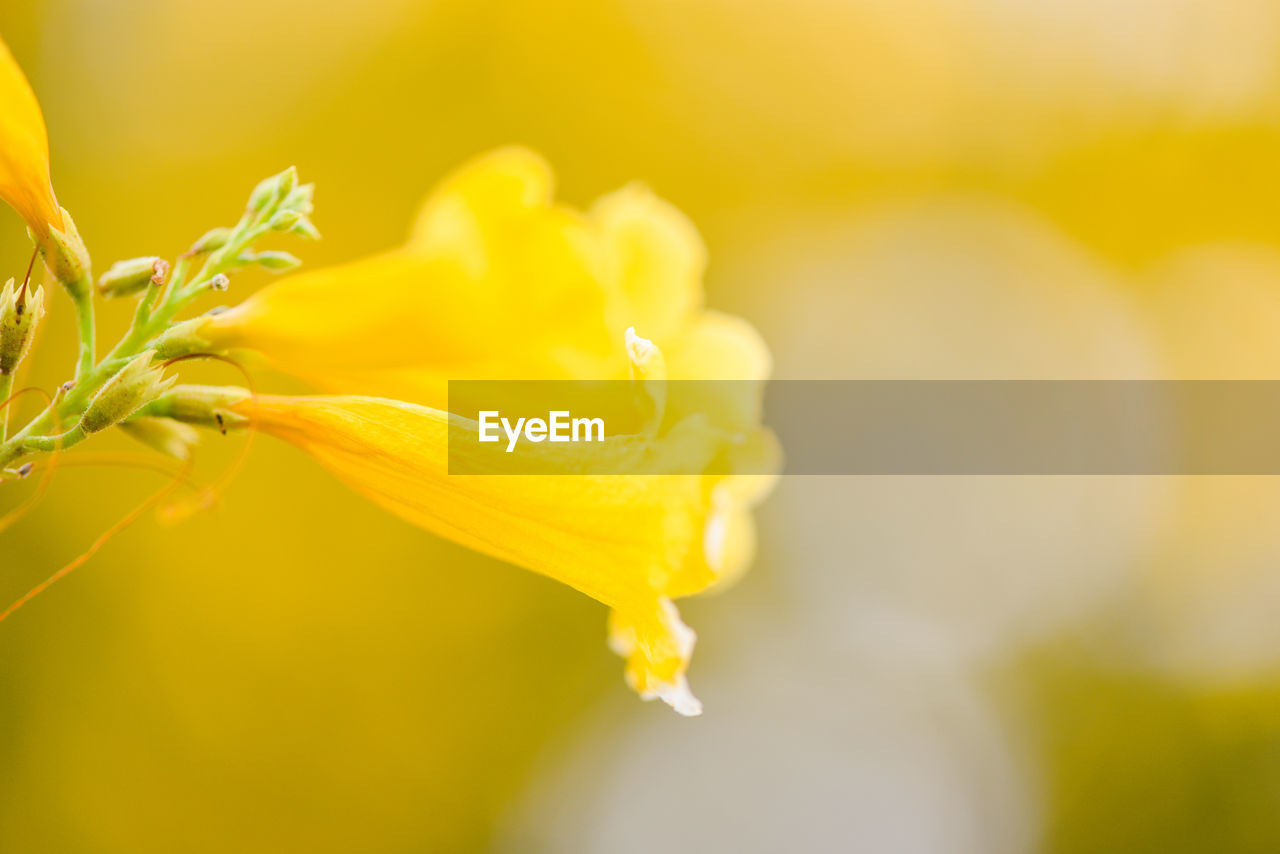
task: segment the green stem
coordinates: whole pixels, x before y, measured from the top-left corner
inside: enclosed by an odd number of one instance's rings
[[[87,437],[81,426],[77,425],[67,432],[53,436],[46,436],[30,437],[23,440],[21,446],[26,452],[50,452],[71,447]]]
[[[73,298],[76,310],[79,340],[79,352],[76,370],[76,379],[84,378],[93,368],[96,360],[96,335],[93,300],[91,284],[84,282],[80,295]]]
[[[223,246],[209,253],[195,274],[190,274],[198,256],[184,256],[179,259],[167,287],[150,287],[140,301],[128,332],[101,361],[97,363],[92,280],[87,270],[77,281],[63,282],[75,303],[79,336],[79,350],[74,384],[59,392],[47,408],[6,440],[7,432],[0,431],[0,468],[27,455],[69,447],[86,438],[78,423],[94,394],[129,361],[157,340],[169,327],[178,313],[208,288],[213,277],[236,267],[240,253],[271,231],[270,222],[284,198],[277,198],[268,206],[246,212]],[[67,424],[78,425],[60,435],[47,435],[52,431],[62,431]],[[7,387],[13,381],[0,377],[0,383]]]
[[[14,379],[12,374],[2,374],[0,378],[0,444],[4,443],[8,432],[9,412],[12,407],[10,399]]]

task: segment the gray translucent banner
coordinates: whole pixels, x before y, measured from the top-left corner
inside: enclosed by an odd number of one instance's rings
[[[456,474],[761,474],[779,470],[794,475],[1280,475],[1280,381],[773,381],[766,383],[728,381],[612,382],[450,382],[450,472]],[[583,431],[598,418],[605,442]],[[480,414],[485,414],[486,441],[480,442]],[[533,419],[557,424],[543,433]],[[514,430],[522,417],[533,430]],[[495,427],[494,412],[508,421]]]

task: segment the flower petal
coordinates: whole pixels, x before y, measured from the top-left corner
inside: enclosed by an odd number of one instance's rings
[[[703,297],[702,280],[706,265],[706,249],[695,226],[684,214],[640,184],[633,184],[597,200],[589,215],[597,233],[606,280],[616,292],[618,317],[613,321],[616,327],[636,326],[653,339],[667,343],[688,317],[701,305]]]
[[[258,428],[303,448],[350,487],[401,518],[463,545],[562,581],[614,609],[610,633],[613,645],[627,658],[628,681],[643,695],[661,697],[686,715],[699,709],[684,680],[694,636],[680,621],[670,598],[697,593],[724,578],[748,557],[749,515],[735,506],[737,495],[728,485],[737,479],[685,475],[449,475],[449,442],[475,442],[474,423],[438,410],[388,400],[360,397],[254,397],[234,407]]]
[[[0,39],[0,198],[16,210],[40,240],[47,238],[50,227],[61,228],[63,219],[53,192],[50,177],[47,132],[40,106],[25,76],[5,44]]]

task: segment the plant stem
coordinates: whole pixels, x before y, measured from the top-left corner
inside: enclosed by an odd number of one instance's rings
[[[0,445],[7,439],[9,415],[12,403],[9,399],[11,395],[14,379],[12,374],[2,374],[0,378]]]
[[[95,363],[96,337],[92,291],[92,284],[86,281],[81,283],[84,287],[79,291],[82,295],[74,297],[77,319],[79,342],[79,352],[75,376],[79,379],[83,377],[93,369]]]

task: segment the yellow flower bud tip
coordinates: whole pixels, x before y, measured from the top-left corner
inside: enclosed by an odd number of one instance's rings
[[[44,292],[40,286],[30,293],[26,285],[15,287],[15,279],[9,279],[0,293],[0,375],[11,375],[28,353],[34,337],[34,331],[44,316]]]
[[[87,434],[97,433],[126,419],[145,404],[160,396],[176,382],[176,377],[164,377],[163,365],[153,364],[156,351],[150,350],[134,358],[100,388],[90,402],[80,422],[81,429]]]
[[[146,256],[115,263],[108,271],[101,276],[97,284],[97,289],[105,298],[116,298],[132,295],[151,285],[163,285],[169,274],[169,263],[163,259],[153,256]]]

